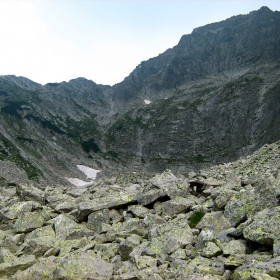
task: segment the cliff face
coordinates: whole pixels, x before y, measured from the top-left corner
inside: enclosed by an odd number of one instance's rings
[[[6,76],[0,77],[0,96],[1,118],[0,134],[0,157],[2,169],[7,171],[4,178],[17,177],[19,167],[23,172],[22,176],[40,182],[59,182],[61,178],[70,174],[78,176],[75,164],[84,164],[98,169],[160,171],[166,168],[178,172],[226,161],[230,161],[252,152],[264,144],[274,142],[280,138],[279,124],[280,120],[279,106],[280,82],[280,14],[264,7],[247,15],[236,16],[221,22],[210,24],[196,29],[189,35],[184,35],[177,45],[156,57],[142,63],[122,82],[112,87],[108,86],[98,85],[91,81],[81,78],[58,84],[49,84],[42,86],[22,77]]]

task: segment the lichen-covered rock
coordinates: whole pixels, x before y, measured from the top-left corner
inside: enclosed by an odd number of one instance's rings
[[[159,230],[158,235],[151,239],[149,244],[144,250],[146,255],[152,256],[156,256],[162,254],[170,254],[174,252],[178,249],[192,242],[193,236],[190,228],[186,220],[180,220],[180,221],[172,223],[167,227],[163,232],[161,235]]]
[[[156,175],[150,180],[151,184],[157,187],[162,191],[162,195],[166,195],[170,197],[172,199],[178,197],[176,196],[186,197],[189,193],[189,185],[188,181],[181,177],[182,178],[178,178],[169,170],[165,170],[163,173]]]
[[[53,256],[49,258],[41,259],[37,261],[37,262],[27,269],[23,271],[18,271],[15,275],[11,277],[11,280],[47,280],[54,279],[54,272],[56,268],[56,260]]]
[[[148,227],[144,221],[143,219],[133,218],[132,218],[125,221],[124,222],[122,226],[124,231],[128,234],[136,234],[142,237],[146,237],[148,234]]]
[[[130,259],[130,254],[133,250],[136,247],[140,244],[141,240],[141,239],[138,235],[134,234],[133,234],[128,237],[122,242],[120,244],[119,249],[119,253],[123,261],[125,261]]]
[[[247,216],[252,216],[253,214],[252,212],[253,206],[255,202],[255,193],[253,188],[251,187],[247,187],[246,189],[242,189],[240,192],[233,194],[229,201],[225,207],[224,215],[228,220],[230,223],[230,225],[234,227],[246,219]]]
[[[226,205],[228,201],[229,201],[232,196],[232,195],[236,193],[235,191],[227,188],[221,188],[219,194],[214,200],[215,205],[217,208],[223,210]]]
[[[209,186],[213,186],[215,187],[220,186],[226,183],[224,182],[226,181],[216,179],[211,177],[209,177],[203,181],[204,184],[209,187]]]
[[[21,234],[11,235],[7,235],[3,241],[1,245],[2,248],[7,248],[10,252],[14,253],[19,250],[19,245],[23,242],[24,238],[24,234],[22,232]]]
[[[274,257],[280,256],[280,235],[278,235],[274,240],[273,247],[273,251]]]
[[[27,233],[24,240],[25,244],[24,243],[25,247],[24,252],[26,253],[35,255],[37,257],[41,256],[47,251],[55,247],[56,239],[55,233],[52,227],[50,226],[46,226],[44,227],[38,228],[29,233]]]
[[[213,229],[215,233],[218,233],[229,228],[230,228],[230,224],[228,220],[224,216],[222,211],[218,211],[216,212],[206,213],[201,220],[195,227],[195,228],[200,229],[206,228],[207,227],[209,229]]]
[[[35,263],[35,257],[32,255],[26,255],[19,257],[14,256],[9,250],[1,248],[0,251],[0,277],[4,275],[9,276],[17,272],[18,270],[22,270],[27,268]]]
[[[163,190],[157,187],[152,185],[153,186],[149,186],[145,188],[144,188],[143,192],[139,193],[137,200],[138,204],[143,205],[148,205],[152,203],[162,196],[163,196]]]
[[[233,270],[238,267],[244,265],[248,260],[247,255],[243,254],[233,254],[235,255],[231,255],[225,259],[224,265],[226,269]]]
[[[207,242],[205,247],[204,247],[202,251],[201,256],[208,258],[216,257],[222,253],[222,251],[219,246],[218,246],[213,242]]]
[[[215,275],[221,276],[224,274],[225,270],[223,260],[220,260],[219,257],[210,259],[199,256],[197,256],[197,257],[190,261],[184,269],[183,272],[184,276],[191,276],[195,274],[204,275],[202,276],[209,275],[217,276]]]
[[[22,213],[29,212],[40,209],[42,208],[41,204],[31,201],[24,201],[22,202],[18,202],[3,208],[0,211],[0,217],[2,221],[9,220],[13,220],[18,218]]]
[[[262,181],[258,187],[253,188],[249,185],[238,193],[234,194],[226,205],[224,213],[225,217],[229,220],[232,226],[236,226],[237,225],[244,220],[248,218],[253,218],[254,214],[262,210],[263,209],[273,207],[277,205],[276,192],[271,179],[267,179]]]
[[[92,213],[88,216],[87,227],[88,229],[92,230],[97,234],[101,233],[102,231],[102,224],[109,224],[110,219],[109,215],[109,211],[108,209],[104,209]]]
[[[138,218],[145,218],[150,212],[151,211],[147,208],[141,205],[131,205],[129,206],[128,207],[128,212],[130,212],[135,216]]]
[[[200,249],[204,248],[205,244],[208,242],[215,242],[216,240],[216,238],[214,230],[210,229],[206,228],[201,230],[196,240],[196,244],[195,245],[196,249]]]
[[[234,272],[232,276],[232,279],[237,280],[242,279],[249,280],[254,279],[255,275],[266,274],[271,277],[274,277],[278,279],[280,278],[280,257],[276,257],[266,262],[257,261],[251,262],[242,266],[238,267]]]
[[[96,279],[105,280],[110,280],[113,274],[113,264],[108,263],[98,258],[93,257],[90,253],[86,252],[76,252],[62,258],[58,261],[54,275],[54,279],[80,280]]]
[[[136,267],[140,270],[153,267],[157,267],[157,259],[155,259],[149,256],[142,256],[136,255],[134,258],[134,260]]]
[[[239,239],[241,240],[232,240],[227,243],[221,243],[220,245],[222,249],[224,255],[228,256],[229,255],[242,255],[246,254],[247,246],[246,247],[246,242],[247,241]]]
[[[128,192],[124,192],[120,191],[121,192],[117,192],[109,193],[103,197],[98,198],[88,201],[84,201],[78,204],[78,217],[81,221],[82,220],[91,213],[100,210],[105,209],[109,209],[122,206],[131,203],[136,202],[137,194],[137,193]]]
[[[94,246],[94,251],[98,257],[99,257],[103,260],[110,262],[113,257],[118,253],[120,245],[117,243],[107,243],[105,244],[96,244],[95,248]]]
[[[180,248],[174,252],[170,255],[170,259],[174,260],[177,259],[185,260],[187,258],[186,253],[186,249],[182,249]]]
[[[42,227],[44,223],[44,218],[37,212],[28,212],[21,214],[14,224],[14,229],[16,233],[25,233],[34,230],[34,229]]]
[[[190,196],[186,198],[180,197],[176,197],[172,199],[162,203],[162,215],[168,215],[172,216],[172,215],[181,213],[182,212],[187,212],[190,208],[198,203],[198,199],[197,199],[193,196],[190,195]]]
[[[54,209],[58,207],[58,206],[63,204],[64,203],[75,203],[75,199],[72,197],[66,194],[62,193],[52,193],[46,196],[46,201],[48,206],[54,208]]]
[[[34,201],[39,203],[42,205],[46,204],[45,203],[45,192],[31,185],[27,185],[21,184],[22,185],[17,185],[16,190],[17,195],[19,196],[21,200],[28,201]]]
[[[265,209],[257,213],[254,217],[254,221],[246,227],[243,231],[244,237],[250,240],[258,242],[262,244],[268,245],[272,246],[275,238],[279,235],[280,235],[280,227],[278,226],[280,223],[280,206],[268,209]]]
[[[64,240],[78,239],[85,236],[90,236],[94,235],[94,232],[88,229],[84,226],[80,224],[77,224],[77,223],[66,216],[62,214],[53,219],[55,232],[56,236],[57,239]]]

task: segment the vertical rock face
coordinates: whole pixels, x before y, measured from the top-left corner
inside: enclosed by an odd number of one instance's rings
[[[278,127],[280,119],[279,108],[280,77],[279,73],[280,47],[280,12],[269,10],[266,6],[246,15],[235,16],[223,21],[196,28],[191,34],[182,36],[177,46],[168,50],[156,57],[143,62],[122,82],[111,87],[97,84],[81,77],[67,82],[40,85],[22,77],[8,76],[0,76],[0,166],[3,171],[1,176],[3,181],[15,182],[32,181],[57,184],[65,183],[64,177],[77,177],[82,176],[74,166],[81,164],[99,169],[120,170],[133,170],[154,172],[168,169],[180,173],[190,169],[233,160],[250,153],[266,143],[271,143],[279,139],[280,133]]]

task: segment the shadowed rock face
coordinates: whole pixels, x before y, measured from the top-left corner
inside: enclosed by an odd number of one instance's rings
[[[76,168],[76,164],[83,164],[97,169],[122,171],[127,169],[132,170],[155,172],[170,168],[173,172],[178,173],[236,159],[252,152],[266,143],[271,143],[278,140],[280,135],[279,125],[280,119],[279,107],[280,81],[280,14],[264,7],[247,15],[239,15],[221,22],[210,24],[196,29],[189,35],[183,35],[177,46],[168,50],[156,57],[143,62],[122,82],[111,87],[97,84],[81,77],[67,82],[40,85],[22,77],[8,76],[0,76],[0,166],[3,171],[2,180],[12,182],[31,180],[41,183],[65,183],[63,177],[76,177],[84,179]]]

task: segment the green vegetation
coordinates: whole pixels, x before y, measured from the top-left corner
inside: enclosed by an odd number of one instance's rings
[[[95,140],[96,139],[92,138],[87,141],[82,142],[81,145],[83,149],[86,153],[90,153],[91,149],[94,153],[96,153],[100,152],[100,150],[98,146],[95,142]]]
[[[198,210],[193,213],[192,214],[189,218],[189,223],[188,223],[191,228],[194,228],[201,220],[205,214],[205,211],[201,209],[199,210]]]
[[[23,137],[17,137],[18,140],[31,143],[35,143],[34,142],[32,139]]]
[[[59,134],[66,134],[65,132],[60,129],[60,128],[53,124],[49,121],[40,119],[40,118],[31,114],[29,114],[24,117],[29,120],[33,119],[35,121],[39,123],[44,127],[42,128],[46,128],[51,130]]]
[[[11,142],[6,138],[2,135],[0,135],[0,143],[3,145],[0,145],[0,160],[8,160],[14,162],[19,168],[24,170],[26,173],[28,177],[28,179],[38,181],[39,174],[40,175],[42,175],[40,170],[33,166],[30,162],[23,158],[18,149],[14,146],[12,142]]]
[[[22,118],[18,111],[22,110],[21,106],[23,105],[27,105],[26,103],[21,101],[17,102],[17,101],[14,102],[10,101],[6,101],[7,105],[1,109],[1,112],[9,115],[14,116],[20,119]]]
[[[0,90],[0,95],[4,96],[8,96],[8,93],[6,91]]]

